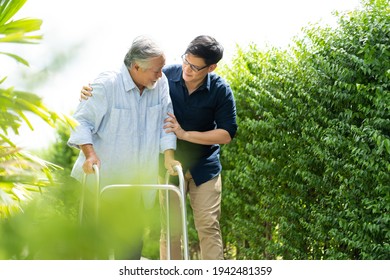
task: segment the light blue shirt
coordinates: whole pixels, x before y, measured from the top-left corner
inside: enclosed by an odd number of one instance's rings
[[[120,71],[110,71],[101,73],[91,85],[93,89],[93,96],[78,105],[74,117],[79,124],[71,133],[68,145],[79,148],[82,144],[93,144],[95,151],[101,162],[100,175],[101,187],[110,184],[158,184],[158,155],[168,149],[176,149],[176,137],[174,133],[166,133],[163,127],[163,121],[167,116],[167,112],[173,112],[167,79],[164,74],[158,81],[154,89],[144,89],[142,95],[129,74],[127,67],[123,64]],[[79,156],[70,175],[80,181],[84,175],[82,168],[85,158],[81,150]],[[143,194],[146,205],[154,201],[156,192],[154,191]]]

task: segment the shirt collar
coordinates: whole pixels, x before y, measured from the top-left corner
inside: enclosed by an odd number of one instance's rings
[[[120,70],[120,71],[122,75],[122,78],[125,90],[128,92],[137,87],[136,86],[136,85],[131,77],[128,69],[126,65],[125,66],[124,62]]]

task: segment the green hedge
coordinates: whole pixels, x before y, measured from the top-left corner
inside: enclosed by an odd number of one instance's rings
[[[390,183],[390,91],[390,0],[362,1],[361,8],[349,13],[338,14],[338,27],[309,26],[286,50],[273,48],[261,51],[254,44],[247,50],[239,49],[231,65],[222,70],[221,74],[229,81],[235,93],[238,113],[239,130],[234,141],[223,148],[222,157],[224,168],[223,227],[224,237],[228,250],[227,257],[246,259],[390,259],[389,231]]]

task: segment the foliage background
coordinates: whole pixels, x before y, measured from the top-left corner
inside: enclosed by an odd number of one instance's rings
[[[236,97],[239,131],[231,144],[222,147],[223,179],[223,216],[221,220],[226,250],[225,259],[389,259],[390,155],[389,81],[390,77],[390,4],[388,0],[362,0],[362,7],[354,11],[335,15],[339,18],[337,27],[306,26],[300,35],[285,49],[274,48],[260,49],[254,44],[245,49],[239,47],[231,63],[219,69],[219,73],[230,83]],[[77,152],[66,145],[69,134],[68,125],[57,126],[57,141],[41,154],[42,158],[64,169],[48,173],[57,180],[57,184],[37,198],[20,213],[0,222],[0,234],[8,238],[0,240],[0,258],[24,258],[71,259],[79,257],[77,248],[84,248],[87,253],[92,249],[94,240],[87,240],[88,232],[80,232],[77,227],[78,185],[68,177]],[[144,256],[153,259],[158,259],[159,223],[152,223],[147,239]],[[189,210],[191,256],[197,259],[198,247],[196,233],[192,225],[192,216]],[[49,242],[47,236],[58,236]]]
[[[54,183],[51,171],[55,170],[59,167],[36,156],[28,152],[23,150],[14,143],[9,135],[13,134],[18,135],[22,124],[26,124],[30,129],[34,129],[29,119],[32,115],[44,121],[44,123],[53,127],[60,122],[68,124],[73,124],[70,118],[65,115],[59,114],[47,108],[40,97],[33,93],[19,90],[14,87],[10,87],[4,88],[3,84],[7,77],[0,77],[0,218],[5,218],[16,212],[20,211],[22,202],[29,200],[32,192],[41,191],[42,188]],[[37,43],[42,39],[42,35],[36,33],[40,28],[42,21],[38,19],[29,18],[17,19],[13,19],[15,15],[27,0],[18,1],[14,0],[0,0],[0,44],[33,44]],[[13,59],[25,66],[29,66],[28,62],[20,56],[9,52],[0,51],[0,55],[7,56],[11,59]]]
[[[223,148],[224,183],[223,224],[226,242],[237,248],[237,259],[390,259],[389,239],[390,175],[390,115],[389,111],[390,97],[389,87],[390,69],[390,10],[389,1],[374,1],[365,1],[361,10],[340,14],[337,28],[323,28],[315,25],[305,28],[302,36],[295,39],[289,48],[285,50],[272,48],[263,52],[252,45],[247,51],[239,49],[233,63],[221,72],[230,83],[235,93],[239,120],[239,132],[234,142]]]

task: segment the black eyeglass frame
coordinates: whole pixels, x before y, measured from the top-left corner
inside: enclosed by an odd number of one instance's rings
[[[210,65],[206,65],[202,67],[200,67],[196,66],[188,62],[186,58],[186,54],[184,54],[180,57],[182,58],[182,62],[186,65],[190,66],[190,67],[194,72],[198,72],[208,67]]]

